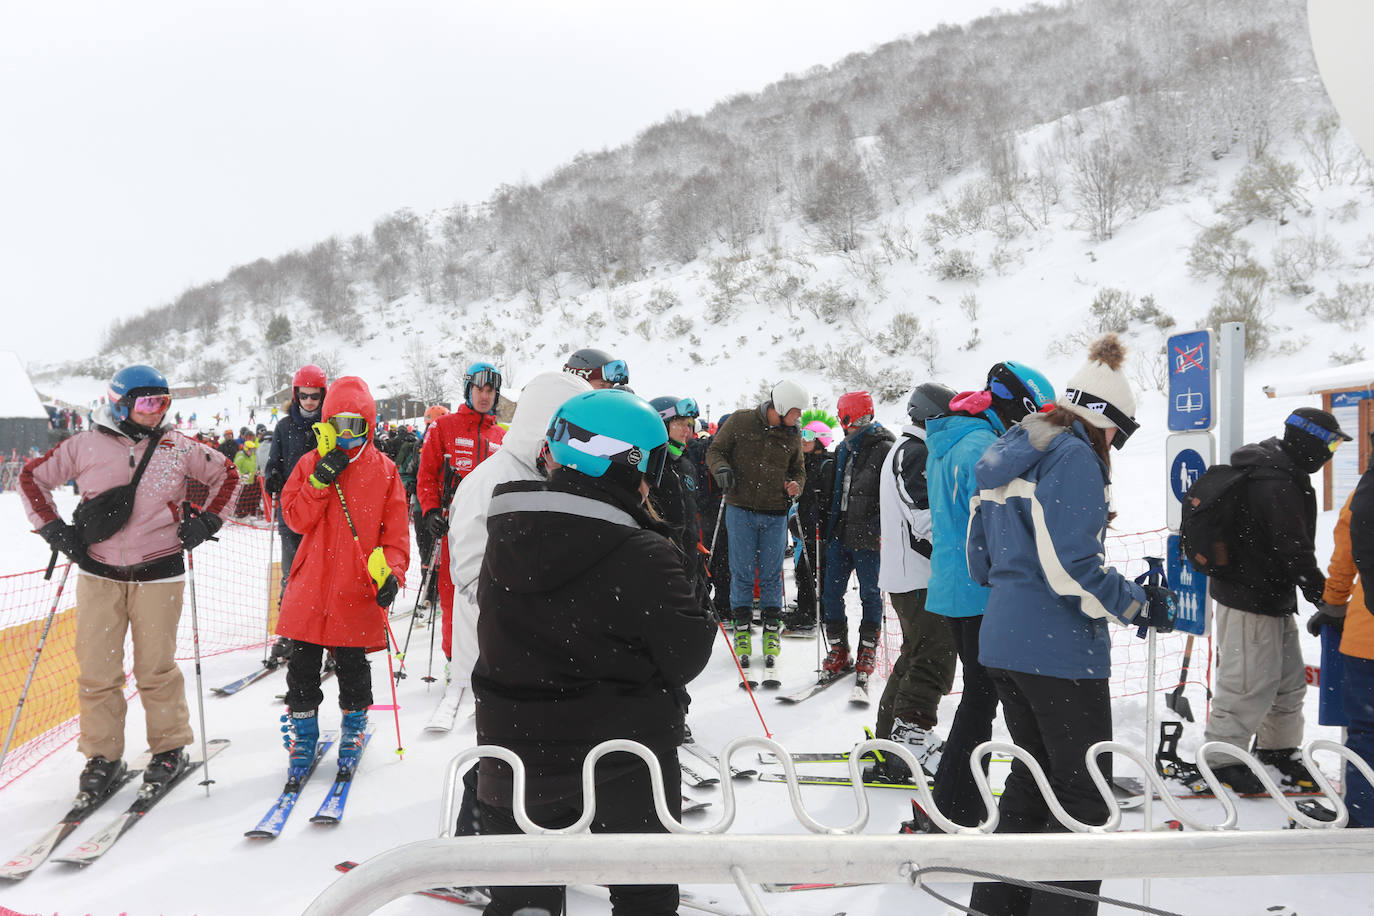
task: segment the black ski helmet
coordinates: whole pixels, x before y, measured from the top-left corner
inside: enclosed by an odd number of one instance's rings
[[[924,429],[928,420],[939,418],[948,414],[950,401],[958,395],[952,388],[937,382],[926,382],[916,387],[908,399],[907,412],[912,424]]]
[[[624,386],[629,384],[628,365],[622,360],[618,360],[605,351],[595,348],[583,348],[574,352],[565,363],[563,371],[580,377],[588,381],[603,380],[613,385]]]

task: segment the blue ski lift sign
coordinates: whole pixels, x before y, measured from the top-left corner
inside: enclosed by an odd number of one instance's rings
[[[1216,423],[1214,359],[1216,355],[1215,341],[1212,331],[1204,329],[1173,335],[1167,341],[1167,358],[1169,369],[1169,398],[1167,420],[1168,429],[1172,431],[1195,431],[1212,429]]]

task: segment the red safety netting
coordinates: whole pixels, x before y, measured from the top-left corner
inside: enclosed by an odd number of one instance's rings
[[[7,715],[0,727],[7,731],[40,642],[44,624],[56,600],[56,612],[22,709],[15,734],[0,771],[1,788],[77,737],[77,675],[74,655],[76,571],[73,567],[59,600],[55,599],[63,567],[59,566],[49,582],[40,570],[0,577],[0,708]],[[261,516],[230,516],[218,534],[219,541],[205,544],[194,553],[194,576],[201,657],[267,644],[270,615],[275,616],[279,578],[279,546],[273,525]],[[189,582],[178,631],[178,660],[194,658]],[[236,501],[248,511],[258,504],[254,487],[247,501]],[[125,665],[128,670],[132,657],[131,641],[125,638]],[[137,692],[131,682],[125,690],[130,698]]]
[[[1149,690],[1148,669],[1148,640],[1137,637],[1135,628],[1111,626],[1112,652],[1111,697],[1118,699],[1146,694]],[[1146,571],[1146,557],[1164,557],[1168,530],[1162,529],[1112,535],[1107,538],[1107,563],[1132,578]],[[1174,689],[1181,681],[1188,637],[1185,633],[1175,632],[1156,636],[1156,687],[1161,691]],[[1205,687],[1210,697],[1210,638],[1198,638],[1196,642],[1185,684]],[[894,611],[888,603],[884,630],[881,669],[885,677],[899,656],[902,640],[900,626]],[[962,692],[961,679],[957,673],[953,693]]]

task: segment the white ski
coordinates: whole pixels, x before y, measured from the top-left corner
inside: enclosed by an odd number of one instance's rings
[[[459,708],[466,692],[466,688],[460,686],[455,682],[450,682],[444,694],[434,712],[425,726],[426,732],[445,733],[450,732],[455,724]]]

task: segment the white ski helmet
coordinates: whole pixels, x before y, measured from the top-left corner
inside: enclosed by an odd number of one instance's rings
[[[792,409],[805,410],[809,405],[809,395],[805,388],[798,382],[788,379],[783,379],[773,386],[770,397],[771,402],[780,417],[785,417]]]

